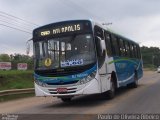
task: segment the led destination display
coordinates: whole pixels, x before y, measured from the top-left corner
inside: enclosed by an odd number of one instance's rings
[[[92,31],[91,24],[89,21],[81,20],[83,21],[75,21],[65,22],[55,23],[41,27],[34,30],[33,35],[34,38],[39,37],[45,37],[52,36],[63,35],[75,33],[87,33]]]
[[[41,31],[40,34],[41,36],[45,36],[53,34],[54,36],[54,34],[58,34],[68,32],[80,31],[82,26],[79,24],[74,24],[72,25],[64,26],[56,28],[51,29],[53,30]]]

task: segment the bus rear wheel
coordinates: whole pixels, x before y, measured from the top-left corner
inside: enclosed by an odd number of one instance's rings
[[[128,87],[129,88],[137,88],[138,86],[138,78],[137,73],[136,71],[134,75],[134,79],[133,83],[129,84]]]
[[[138,86],[138,79],[137,72],[135,72],[134,78],[134,82],[132,83],[132,87],[135,88],[139,87]]]

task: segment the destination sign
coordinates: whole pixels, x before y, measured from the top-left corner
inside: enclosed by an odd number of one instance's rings
[[[38,28],[33,31],[33,41],[38,41],[44,39],[44,37],[55,37],[60,36],[73,34],[75,33],[80,34],[91,33],[92,31],[92,25],[91,21],[85,20],[74,20],[72,21],[64,21],[50,24],[46,25],[43,26]]]
[[[71,32],[80,31],[82,29],[82,25],[80,24],[72,24],[74,25],[69,25],[58,27],[56,27],[50,30],[41,31],[40,34],[40,36],[45,36],[58,34],[62,33]]]

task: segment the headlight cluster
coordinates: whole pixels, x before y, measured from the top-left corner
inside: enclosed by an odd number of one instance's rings
[[[47,84],[42,82],[38,80],[35,80],[35,83],[40,86],[45,87],[47,86]]]
[[[77,82],[78,86],[80,84],[84,84],[90,81],[95,78],[96,72],[95,70],[94,72],[89,75],[86,77],[82,79]]]

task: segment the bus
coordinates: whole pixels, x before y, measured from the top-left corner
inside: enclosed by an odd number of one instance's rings
[[[91,20],[71,20],[69,21],[64,21],[50,24],[37,28],[33,32],[33,38],[34,68],[34,78],[35,92],[36,96],[51,96],[60,98],[64,102],[71,101],[72,97],[80,95],[96,94],[100,93],[104,93],[106,96],[106,98],[112,98],[115,96],[115,92],[119,87],[126,86],[131,86],[135,88],[138,86],[138,80],[143,76],[142,63],[142,59],[139,45],[135,42],[106,28],[102,25],[95,22]]]

